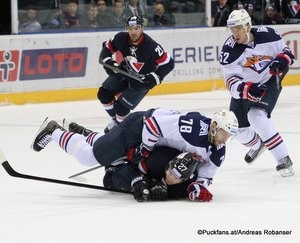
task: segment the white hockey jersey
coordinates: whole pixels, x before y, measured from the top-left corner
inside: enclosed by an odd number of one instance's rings
[[[239,99],[239,92],[236,91],[240,81],[245,82],[259,83],[264,84],[271,78],[271,74],[269,72],[269,66],[273,60],[278,54],[289,50],[280,35],[273,29],[269,27],[257,27],[259,28],[252,27],[251,32],[254,36],[254,41],[247,45],[243,44],[238,44],[231,35],[223,45],[219,60],[224,72],[225,85],[229,90],[233,98]]]
[[[225,145],[213,146],[208,142],[208,133],[211,121],[211,119],[204,116],[197,112],[191,112],[184,114],[176,111],[161,109],[156,109],[151,116],[145,120],[142,135],[142,139],[143,143],[149,150],[153,150],[156,145],[171,147],[180,150],[178,151],[195,153],[202,158],[197,167],[198,176],[198,180],[203,182],[203,186],[208,186],[215,174],[217,169],[222,163],[225,157]]]

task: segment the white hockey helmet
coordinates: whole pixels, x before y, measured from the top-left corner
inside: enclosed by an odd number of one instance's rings
[[[228,133],[232,135],[233,135],[237,132],[238,128],[238,121],[234,113],[231,111],[223,109],[221,109],[214,113],[211,122],[216,122],[217,124],[217,130],[221,128]]]
[[[233,10],[229,16],[227,22],[227,27],[229,27],[229,28],[237,26],[242,25],[246,27],[249,23],[250,27],[252,26],[251,19],[251,18],[248,13],[245,9],[241,9],[239,10]]]

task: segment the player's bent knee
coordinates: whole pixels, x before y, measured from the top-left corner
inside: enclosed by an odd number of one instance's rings
[[[114,109],[117,115],[122,116],[123,116],[127,115],[130,111],[130,109],[126,107],[118,101],[116,101],[114,105]]]
[[[251,125],[255,125],[257,123],[263,122],[263,120],[267,120],[268,119],[266,111],[265,111],[261,109],[250,109],[247,116],[248,116],[248,120]]]
[[[114,95],[106,89],[101,86],[98,91],[97,96],[101,103],[103,104],[107,104],[113,101],[114,99]]]

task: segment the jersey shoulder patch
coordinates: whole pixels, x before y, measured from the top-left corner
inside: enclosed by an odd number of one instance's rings
[[[277,41],[281,39],[281,37],[274,29],[269,27],[262,26],[260,27],[253,27],[251,30],[252,34],[253,32],[255,44],[260,44]]]
[[[238,44],[234,39],[233,36],[230,36],[225,42],[223,46],[219,57],[219,61],[221,65],[226,65],[231,63],[238,59],[242,54],[247,47],[247,46],[242,44]]]

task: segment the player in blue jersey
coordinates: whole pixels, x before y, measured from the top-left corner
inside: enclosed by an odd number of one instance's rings
[[[148,92],[148,91],[162,82],[164,78],[174,67],[174,63],[169,53],[165,52],[161,45],[143,32],[143,18],[139,16],[132,16],[128,18],[126,26],[127,32],[120,32],[108,41],[103,43],[103,48],[100,54],[101,61],[111,66],[120,68],[120,69],[141,78],[142,82],[129,78],[114,71],[104,66],[104,68],[109,76],[103,83],[98,92],[98,98],[111,118],[113,119],[105,129],[106,132],[124,120],[128,115],[140,102]],[[124,59],[119,65],[116,61],[113,56],[117,52],[121,53]]]
[[[211,184],[213,178],[217,170],[225,159],[225,144],[228,138],[235,133],[238,127],[237,119],[233,113],[226,110],[220,110],[215,113],[211,119],[197,112],[180,113],[179,111],[160,109],[151,109],[147,111],[133,112],[119,125],[105,134],[102,134],[90,131],[75,123],[71,123],[65,126],[69,131],[65,130],[54,121],[45,120],[33,142],[32,148],[36,151],[42,151],[50,141],[54,141],[65,151],[73,156],[81,163],[86,166],[101,165],[108,167],[120,158],[127,156],[126,160],[136,164],[142,174],[148,175],[149,169],[149,164],[146,160],[156,147],[161,146],[172,148],[182,152],[191,152],[198,161],[197,166],[197,179],[188,188],[188,195],[191,200],[202,200],[203,193],[207,191],[207,187]],[[171,160],[174,156],[168,157],[167,162]]]
[[[274,125],[271,119],[271,114],[276,104],[282,88],[281,83],[290,66],[293,62],[294,56],[279,34],[272,28],[263,26],[257,27],[252,27],[251,18],[245,9],[233,11],[228,18],[227,25],[232,34],[224,43],[220,56],[220,62],[223,68],[225,83],[231,95],[230,110],[234,112],[239,122],[239,129],[236,136],[240,143],[250,148],[249,152],[245,155],[245,161],[250,164],[266,149],[269,150],[277,162],[276,170],[283,176],[291,176],[294,174],[291,160],[288,153],[286,146],[280,134]]]

